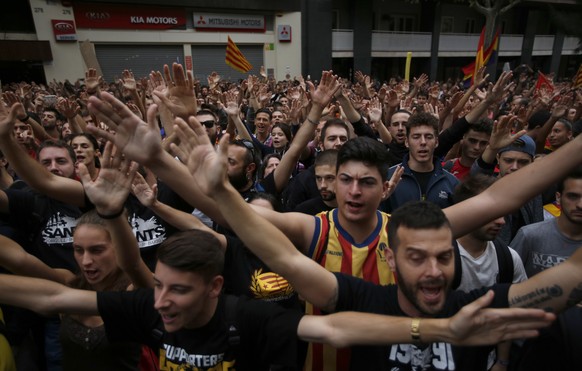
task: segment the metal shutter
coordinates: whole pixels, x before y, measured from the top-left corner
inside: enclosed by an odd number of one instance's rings
[[[252,70],[244,74],[237,71],[232,68],[225,63],[226,45],[196,45],[192,46],[193,71],[196,78],[203,84],[207,83],[207,76],[214,71],[218,73],[224,80],[229,80],[235,82],[241,79],[246,79],[250,73],[258,76],[261,65],[264,65],[263,58],[263,45],[240,45],[239,43],[238,48],[254,68]]]
[[[183,63],[183,45],[95,45],[97,58],[101,67],[105,80],[111,82],[116,78],[120,78],[123,70],[127,69],[131,70],[136,78],[148,76],[151,71],[162,71],[164,63],[170,65],[174,62]]]

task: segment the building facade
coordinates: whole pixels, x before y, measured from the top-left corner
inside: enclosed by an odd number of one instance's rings
[[[249,0],[245,1],[221,0],[125,0],[116,2],[104,0],[30,0],[5,3],[1,26],[3,32],[0,40],[0,77],[3,81],[68,79],[72,81],[83,76],[87,66],[99,65],[104,78],[110,81],[120,76],[123,69],[130,68],[136,76],[144,76],[152,70],[160,70],[165,63],[182,62],[202,81],[214,70],[227,79],[235,80],[247,77],[224,64],[226,43],[229,35],[254,67],[251,74],[258,74],[260,66],[265,66],[267,73],[279,80],[300,75],[318,76],[323,69],[331,69],[343,76],[351,76],[355,70],[361,70],[381,80],[404,74],[406,54],[412,53],[412,76],[428,73],[433,80],[461,76],[460,68],[473,61],[484,17],[465,2],[397,0]],[[525,62],[546,73],[553,72],[560,77],[573,76],[582,60],[577,50],[579,38],[562,34],[548,17],[547,2],[522,1],[501,17],[501,34],[497,70],[508,62],[512,68]],[[573,0],[554,0],[551,5],[567,11],[580,12]]]

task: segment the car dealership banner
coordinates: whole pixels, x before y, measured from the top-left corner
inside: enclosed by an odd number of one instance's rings
[[[185,12],[180,9],[158,7],[136,6],[131,6],[108,4],[74,3],[74,11],[76,24],[78,28],[95,28],[118,29],[186,29],[186,19]]]
[[[193,13],[193,24],[195,29],[200,30],[222,30],[243,31],[256,32],[258,31],[265,32],[265,17],[261,15],[213,14],[215,13]]]

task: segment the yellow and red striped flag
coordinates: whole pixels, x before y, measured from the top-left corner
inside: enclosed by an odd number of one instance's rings
[[[225,61],[227,65],[240,72],[245,73],[252,70],[253,66],[249,62],[244,56],[236,45],[228,35],[228,41],[226,49],[226,57]]]
[[[573,88],[578,88],[582,87],[582,64],[581,64],[573,80]]]

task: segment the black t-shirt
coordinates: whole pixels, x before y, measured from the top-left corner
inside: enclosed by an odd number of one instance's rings
[[[238,296],[245,296],[251,298],[275,303],[286,308],[299,310],[299,306],[297,294],[293,288],[286,279],[275,273],[245,246],[241,240],[236,237],[227,236],[227,247],[225,253],[225,262],[223,275],[225,279],[224,288],[226,294],[230,294]]]
[[[129,292],[97,292],[97,300],[99,312],[104,322],[108,337],[112,341],[136,341],[147,345],[160,355],[160,370],[225,370],[235,366],[237,371],[250,370],[296,370],[297,340],[297,327],[303,314],[296,311],[289,311],[272,304],[243,298],[239,299],[236,310],[236,323],[240,336],[240,344],[235,349],[228,344],[228,326],[225,316],[225,302],[223,296],[219,301],[215,314],[205,326],[195,329],[182,329],[172,333],[165,332],[159,314],[154,308],[154,295],[152,289],[142,289]],[[161,330],[161,336],[154,336],[154,330]]]
[[[493,348],[489,346],[483,347],[459,347],[440,342],[422,345],[406,344],[395,344],[391,346],[360,346],[352,348],[351,370],[487,370],[487,358],[489,353]],[[380,286],[354,277],[339,273],[334,273],[338,281],[338,300],[335,311],[353,311],[402,316],[407,316],[398,305],[397,285]],[[449,317],[455,314],[465,305],[475,300],[486,292],[488,288],[484,288],[465,293],[455,290],[449,294],[443,312],[439,317]],[[496,285],[491,288],[495,291],[495,297],[491,306],[499,308],[508,307],[507,295],[510,285]]]
[[[81,216],[82,212],[78,207],[72,206],[39,194],[23,190],[14,190],[10,189],[5,191],[9,203],[10,223],[28,237],[30,244],[27,244],[26,249],[52,268],[63,268],[76,272],[78,268],[74,258],[72,245],[73,241],[73,234],[77,223],[77,219]]]
[[[315,215],[321,212],[325,211],[329,211],[335,208],[334,207],[330,207],[324,203],[323,199],[319,196],[305,201],[300,204],[295,208],[294,212],[299,212],[304,213],[310,215]]]
[[[422,197],[425,199],[429,182],[431,177],[434,175],[434,171],[424,172],[419,172],[411,170],[411,172],[418,183],[420,187]]]
[[[149,208],[141,204],[133,194],[129,194],[127,199],[124,205],[127,210],[128,216],[128,221],[137,240],[142,259],[151,270],[154,270],[156,261],[156,252],[159,245],[178,230],[156,214]],[[176,209],[189,213],[193,212],[193,207],[184,200],[168,187],[165,183],[158,181],[158,200],[163,203]],[[89,206],[93,207],[88,199],[85,199]]]

